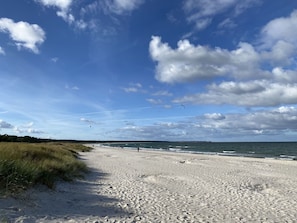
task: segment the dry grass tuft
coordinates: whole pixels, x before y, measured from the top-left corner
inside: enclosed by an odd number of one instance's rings
[[[0,142],[0,191],[3,194],[7,194],[18,193],[28,188],[37,184],[42,184],[47,186],[50,188],[54,188],[55,182],[60,179],[70,181],[75,178],[84,176],[82,174],[87,171],[86,165],[78,159],[78,152],[88,151],[91,149],[80,144],[60,143],[38,143],[34,144],[28,143],[8,143]]]

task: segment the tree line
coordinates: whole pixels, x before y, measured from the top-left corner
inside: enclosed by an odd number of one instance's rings
[[[33,143],[46,142],[50,140],[45,139],[41,139],[29,136],[19,136],[11,135],[3,134],[5,135],[0,135],[0,142],[26,142]]]

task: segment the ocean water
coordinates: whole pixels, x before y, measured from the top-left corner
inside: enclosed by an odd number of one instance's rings
[[[161,150],[170,152],[185,153],[209,154],[213,155],[232,156],[252,157],[261,158],[283,159],[288,160],[297,160],[297,142],[112,142],[108,143],[100,144],[105,146],[120,147],[127,149],[136,149],[139,147],[140,149]]]

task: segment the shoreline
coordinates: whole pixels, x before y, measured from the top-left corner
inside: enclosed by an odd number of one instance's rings
[[[253,155],[253,153],[237,153],[236,151],[232,150],[224,150],[221,152],[208,152],[189,150],[184,150],[172,148],[166,149],[149,148],[145,147],[140,147],[140,150],[145,151],[167,152],[171,153],[182,154],[205,155],[218,156],[235,157],[250,158],[262,159],[273,160],[294,161],[297,161],[297,156],[287,155],[284,154],[279,156],[265,156],[257,154]],[[101,144],[86,144],[84,145],[112,148],[131,150],[137,150],[137,147],[122,147],[109,145]]]
[[[133,150],[109,147],[101,147],[96,145],[91,152],[81,153],[80,159],[84,160],[91,172],[83,179],[70,183],[60,182],[54,191],[40,187],[29,190],[19,199],[8,198],[0,200],[0,220],[7,219],[11,222],[132,222],[242,222],[294,222],[297,217],[297,163],[294,161],[240,157],[236,157],[181,153],[150,150]]]
[[[179,152],[185,152],[201,154],[222,155],[227,155],[248,157],[265,158],[270,158],[292,160],[297,160],[297,154],[296,150],[297,142],[288,142],[284,143],[280,142],[221,142],[208,142],[210,143],[202,142],[131,142],[129,143],[101,143],[99,144],[108,146],[117,147],[133,148],[142,147],[148,149],[163,150],[167,151],[169,150]]]

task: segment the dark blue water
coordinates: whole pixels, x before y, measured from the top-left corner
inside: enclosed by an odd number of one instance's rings
[[[297,160],[297,142],[114,142],[112,143],[104,143],[103,145],[107,146],[120,147],[130,149],[137,149],[138,147],[141,149],[148,149],[168,151],[175,152],[188,153],[209,154],[231,156],[255,157],[258,158],[273,158],[280,159]]]

